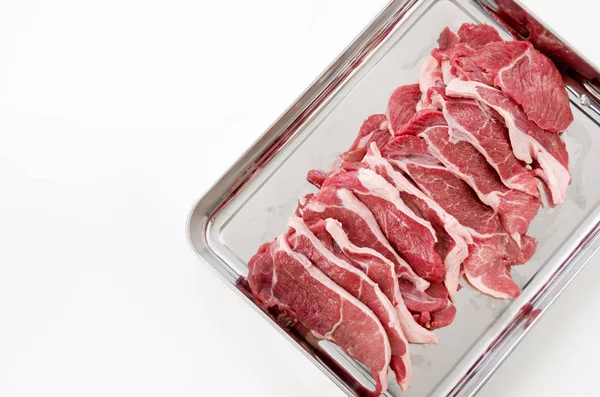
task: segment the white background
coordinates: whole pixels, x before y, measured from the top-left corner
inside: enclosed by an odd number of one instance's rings
[[[197,260],[185,241],[185,219],[192,204],[312,81],[385,4],[385,0],[357,1],[335,0],[287,1],[108,0],[100,1],[58,0],[0,0],[0,321],[0,396],[212,396],[342,396],[339,390]],[[595,359],[600,353],[597,336],[600,317],[599,260],[594,261],[559,300],[482,391],[480,396],[595,395],[597,390]],[[597,22],[594,12],[583,12],[593,1],[573,0],[560,9],[543,0],[525,0],[526,4],[596,63],[600,63],[600,48],[589,33]]]

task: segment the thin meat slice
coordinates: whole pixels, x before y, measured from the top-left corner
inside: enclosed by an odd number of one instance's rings
[[[463,269],[468,282],[481,292],[500,299],[515,297],[520,293],[518,286],[510,278],[509,265],[525,263],[533,253],[536,241],[527,236],[522,236],[520,249],[512,238],[505,232],[499,219],[494,210],[483,204],[473,190],[461,179],[442,165],[428,153],[424,140],[414,136],[401,136],[389,142],[384,153],[389,161],[404,172],[416,183],[420,190],[440,205],[444,210],[457,219],[460,224],[467,228],[473,239],[473,243],[469,247],[469,255],[463,263]],[[410,155],[411,150],[420,153],[415,156]]]
[[[441,65],[443,80],[446,85],[451,81],[457,78],[479,81],[489,84],[493,84],[493,76],[481,69],[481,67],[474,62],[472,58],[476,51],[467,43],[461,41],[459,36],[447,27],[440,35],[438,40],[439,48],[433,49],[431,55],[440,61]]]
[[[528,194],[539,198],[538,182],[533,172],[525,167],[513,154],[508,131],[502,122],[492,115],[489,108],[479,102],[469,99],[454,99],[446,98],[442,91],[432,96],[433,103],[440,107],[448,124],[452,129],[452,141],[464,141],[469,143],[479,151],[496,171],[505,185],[510,188],[522,191]]]
[[[492,26],[485,24],[476,24],[464,23],[457,32],[460,42],[465,44],[477,51],[487,44],[494,42],[499,42],[503,41],[497,30]]]
[[[432,56],[439,60],[441,65],[443,80],[446,85],[456,78],[478,81],[488,84],[493,84],[493,75],[485,71],[473,60],[473,56],[485,45],[493,42],[502,41],[502,39],[494,28],[488,25],[482,24],[472,24],[464,23],[456,34],[447,27],[441,33],[438,39],[438,48],[432,51]]]
[[[288,241],[294,252],[304,255],[320,270],[337,284],[365,304],[377,317],[385,329],[390,343],[392,355],[390,365],[396,376],[396,380],[404,391],[410,384],[412,372],[408,343],[405,337],[395,308],[376,283],[365,274],[341,257],[336,255],[331,251],[332,243],[329,235],[321,235],[322,240],[309,229],[301,218],[293,217],[288,222],[291,232],[288,237]]]
[[[479,49],[472,59],[479,67],[494,76],[494,84],[498,87],[510,98],[522,107],[528,118],[533,121],[541,128],[553,132],[560,132],[565,130],[573,120],[569,99],[561,74],[551,60],[534,48],[532,44],[526,41],[511,41],[507,42],[492,42]]]
[[[495,110],[503,119],[508,129],[513,152],[516,158],[534,166],[534,171],[545,183],[552,195],[552,200],[555,205],[564,202],[566,195],[566,190],[571,181],[568,166],[568,153],[564,142],[559,135],[545,131],[527,118],[522,108],[500,91],[477,82],[455,80],[450,83],[446,89],[446,94],[450,96],[466,97],[478,100]]]
[[[419,77],[419,89],[421,93],[421,98],[416,107],[417,111],[430,108],[436,108],[431,102],[430,98],[428,98],[427,93],[430,88],[444,85],[441,65],[438,59],[432,56],[428,56],[421,66]],[[383,147],[383,145],[379,145],[378,147]]]
[[[262,246],[260,251],[250,260],[248,280],[251,291],[258,300],[267,307],[274,307],[287,312],[313,333],[316,337],[330,341],[340,346],[347,354],[360,362],[370,369],[377,383],[377,391],[382,394],[387,388],[387,374],[391,356],[391,349],[385,329],[372,311],[366,306],[334,282],[312,264],[308,258],[293,251],[286,240],[286,235],[281,235],[273,243]]]
[[[407,135],[416,135],[421,132],[427,127],[437,125],[447,125],[447,123],[442,112],[441,112],[435,108],[428,108],[420,110],[412,116],[410,120],[405,124],[403,128],[398,131],[394,136]],[[385,145],[378,145],[378,148],[383,148]],[[431,102],[431,96],[429,96],[429,102]]]
[[[454,300],[460,276],[460,266],[468,254],[468,244],[473,241],[467,229],[462,226],[454,217],[449,214],[433,200],[422,192],[401,173],[395,170],[391,164],[383,157],[376,146],[372,145],[362,161],[370,168],[383,176],[399,190],[401,197],[413,211],[431,223],[435,230],[438,237],[438,251],[443,259],[446,271],[444,282],[451,299]]]
[[[538,199],[521,191],[510,189],[503,185],[494,171],[489,165],[486,160],[473,146],[466,142],[451,143],[451,129],[446,127],[431,127],[420,135],[426,140],[431,153],[450,170],[473,188],[483,202],[496,210],[505,229],[518,244],[520,244],[521,236],[527,232],[530,223],[537,213],[540,204]]]
[[[431,296],[426,292],[419,291],[409,282],[401,280],[399,284],[402,297],[409,311],[414,313],[417,312],[431,312],[429,313],[437,312],[446,308],[448,304],[448,300],[447,298]]]
[[[340,157],[347,161],[360,161],[366,152],[371,143],[375,143],[382,148],[392,136],[388,126],[387,116],[383,114],[375,114],[368,117],[363,123],[355,140],[349,150]]]
[[[421,94],[418,84],[412,84],[410,85],[400,86],[392,93],[387,106],[387,113],[386,113],[389,124],[389,128],[392,134],[401,129],[404,124],[412,117],[416,111],[417,104],[421,99]]]
[[[432,330],[442,328],[447,326],[452,323],[456,315],[457,310],[455,306],[451,304],[443,310],[437,312],[431,313],[431,320],[428,329]]]
[[[340,223],[332,219],[326,219],[326,228],[343,254],[359,267],[374,281],[378,284],[381,289],[395,306],[401,323],[402,328],[407,339],[411,343],[421,343],[430,344],[437,343],[438,339],[436,335],[428,331],[415,322],[410,312],[406,306],[401,293],[394,269],[394,264],[378,252],[370,248],[355,246],[350,240]]]
[[[500,299],[506,299],[518,296],[520,291],[510,276],[510,266],[514,264],[525,263],[533,253],[535,241],[527,236],[522,236],[521,250],[503,229],[498,218],[490,208],[482,204],[467,184],[443,167],[411,162],[398,162],[418,184],[421,189],[469,229],[473,237],[473,244],[469,246],[469,255],[463,263],[463,267],[466,277],[473,286],[484,293]]]
[[[417,274],[429,281],[439,283],[443,281],[445,270],[442,260],[435,248],[437,240],[435,233],[430,223],[417,216],[401,199],[397,190],[381,176],[369,169],[360,169],[356,171],[343,171],[336,174],[327,179],[323,186],[333,186],[339,188],[346,188],[352,190],[356,197],[370,209],[382,231],[391,245],[410,265]]]
[[[309,227],[320,221],[329,218],[335,219],[341,223],[348,234],[350,241],[360,247],[370,248],[380,253],[394,264],[397,276],[409,280],[420,290],[426,290],[429,286],[429,282],[418,276],[410,266],[394,250],[382,232],[372,212],[348,189],[340,189],[333,187],[324,187],[305,204],[299,212],[306,223]]]

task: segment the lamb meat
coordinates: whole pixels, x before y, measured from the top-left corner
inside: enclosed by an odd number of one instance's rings
[[[253,295],[267,307],[275,307],[279,310],[284,310],[312,332],[318,338],[328,340],[338,345],[350,356],[362,363],[370,369],[377,383],[377,393],[383,393],[387,389],[388,379],[388,369],[391,357],[391,348],[385,329],[372,311],[357,299],[330,279],[310,262],[306,256],[294,252],[289,245],[285,235],[281,235],[273,243],[264,245],[249,262],[248,282]]]
[[[398,191],[382,177],[370,169],[360,169],[356,171],[346,171],[340,172],[328,178],[323,185],[349,189],[370,209],[391,246],[405,259],[418,275],[429,281],[439,283],[443,281],[445,270],[442,260],[435,248],[437,240],[435,233],[430,223],[417,216],[400,198]]]
[[[404,334],[410,343],[423,343],[430,344],[437,343],[438,339],[436,335],[425,329],[415,322],[410,312],[407,308],[400,291],[398,280],[395,275],[393,263],[378,252],[370,248],[362,247],[358,247],[351,242],[340,223],[331,219],[325,220],[327,230],[334,240],[342,253],[365,272],[371,279],[377,283],[396,308]]]
[[[333,187],[324,187],[305,204],[299,212],[307,225],[311,226],[320,221],[331,217],[342,224],[351,242],[360,247],[370,248],[380,253],[394,264],[397,276],[409,280],[420,290],[424,290],[429,287],[429,283],[415,273],[405,260],[400,257],[392,247],[381,230],[372,212],[348,189],[340,189]]]
[[[552,200],[555,205],[564,202],[567,188],[571,180],[568,168],[568,154],[564,141],[557,135],[544,130],[528,119],[522,108],[500,91],[480,83],[467,81],[455,80],[446,87],[446,95],[471,98],[480,101],[496,111],[503,119],[508,129],[513,152],[516,158],[534,166],[534,172],[544,181],[552,196]]]
[[[410,384],[412,370],[408,344],[401,327],[399,318],[395,308],[376,283],[363,272],[352,265],[342,257],[334,254],[331,249],[333,248],[331,238],[323,227],[324,233],[318,233],[321,239],[310,230],[301,218],[292,217],[287,224],[292,229],[288,237],[288,241],[294,252],[304,255],[320,270],[337,284],[365,304],[377,317],[385,329],[390,343],[392,355],[390,365],[396,376],[396,380],[404,391]]]

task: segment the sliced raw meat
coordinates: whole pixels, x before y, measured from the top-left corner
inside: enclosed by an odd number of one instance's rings
[[[469,246],[469,255],[463,264],[466,277],[473,286],[483,293],[502,299],[518,296],[519,288],[510,278],[508,264],[525,263],[533,252],[535,241],[526,235],[521,237],[522,246],[520,250],[516,243],[504,230],[499,218],[492,209],[482,203],[472,189],[452,172],[438,163],[435,158],[428,158],[420,138],[413,136],[402,136],[390,141],[393,150],[387,150],[388,160],[407,174],[423,192],[435,201],[469,231],[473,238],[473,244]],[[419,156],[404,156],[410,149],[422,147]]]
[[[496,29],[489,25],[485,24],[474,24],[464,23],[458,30],[457,34],[461,43],[463,43],[475,50],[478,50],[489,43],[503,41]]]
[[[313,265],[305,256],[292,251],[283,234],[271,244],[262,246],[260,251],[250,260],[248,280],[253,295],[267,307],[276,307],[295,316],[297,320],[319,338],[328,340],[342,347],[348,355],[358,360],[370,369],[377,383],[377,392],[384,392],[387,388],[387,373],[391,356],[391,348],[384,328],[370,309],[334,282]]]
[[[414,114],[401,130],[396,133],[396,136],[403,135],[416,135],[421,132],[427,127],[437,125],[447,125],[447,123],[442,112],[436,109],[423,109]],[[384,146],[378,145],[378,148],[383,148]],[[431,102],[431,96],[429,96],[429,102]]]
[[[406,135],[402,136],[398,136],[389,141],[381,151],[382,156],[387,159],[419,158],[421,160],[419,161],[430,162],[435,165],[440,165],[441,163],[434,157],[433,157],[429,151],[427,143],[424,139],[411,135]],[[428,127],[418,132],[420,133],[430,127]]]
[[[446,52],[450,50],[460,43],[460,36],[454,32],[447,26],[440,34],[437,41],[438,43],[438,49],[432,51],[435,53]]]
[[[442,310],[437,312],[431,313],[431,319],[430,324],[428,328],[432,330],[442,328],[447,326],[452,323],[456,315],[457,310],[455,306],[451,304],[446,308]]]
[[[310,170],[307,174],[307,181],[317,188],[320,188],[325,180],[326,180],[328,176],[327,173],[321,170],[315,170]]]
[[[413,317],[417,323],[421,325],[422,327],[427,328],[429,327],[431,319],[431,314],[428,312],[421,312],[423,313],[413,314]]]
[[[377,317],[385,329],[390,343],[392,355],[390,365],[396,376],[396,380],[404,391],[410,384],[412,371],[408,343],[405,337],[395,308],[376,283],[365,274],[342,258],[335,255],[328,247],[331,239],[330,235],[324,236],[325,242],[321,241],[305,224],[301,218],[294,217],[289,220],[288,225],[293,231],[289,235],[288,240],[294,252],[304,255],[327,276],[367,306]]]
[[[492,210],[481,203],[467,184],[442,167],[435,168],[429,165],[409,163],[405,165],[411,177],[416,181],[420,188],[436,201],[448,212],[457,218],[461,224],[470,229],[473,237],[473,244],[469,246],[469,255],[463,263],[465,274],[470,283],[480,291],[500,299],[505,299],[518,296],[519,288],[511,279],[508,265],[523,263],[528,260],[531,246],[536,244],[528,236],[522,236],[521,241],[523,246],[521,251],[514,241],[504,231],[497,217]]]
[[[568,154],[564,143],[559,135],[545,131],[527,118],[522,108],[500,91],[476,82],[455,80],[450,83],[446,89],[446,94],[452,96],[473,98],[484,103],[496,111],[503,118],[508,129],[513,152],[517,158],[529,164],[533,164],[535,159],[534,171],[546,184],[552,195],[552,200],[555,205],[564,202],[567,188],[571,180],[568,168]]]
[[[327,179],[323,186],[330,186],[349,189],[370,209],[391,246],[408,262],[413,270],[420,276],[430,281],[439,283],[443,281],[445,269],[441,259],[435,248],[437,240],[435,233],[430,223],[417,216],[400,198],[398,191],[382,177],[372,170],[366,169],[360,169],[356,171],[350,171],[340,172]]]
[[[434,297],[425,292],[419,291],[409,282],[402,280],[400,282],[400,290],[406,306],[410,312],[436,312],[446,308],[448,302],[448,298],[440,298]]]
[[[441,65],[443,80],[446,85],[458,77],[468,80],[479,81],[488,84],[493,84],[493,76],[489,73],[485,72],[472,58],[479,49],[491,42],[502,41],[498,33],[493,27],[483,24],[472,24],[464,23],[457,33],[452,32],[448,27],[441,33],[438,39],[439,48],[432,51],[432,56],[439,60]]]
[[[388,103],[387,110],[387,117],[389,124],[389,128],[392,134],[401,129],[406,122],[413,116],[416,111],[416,107],[421,98],[421,93],[418,84],[410,84],[412,85],[399,86],[392,94]]]
[[[387,141],[392,137],[391,133],[388,127],[388,123],[386,115],[382,114],[375,114],[368,117],[363,123],[355,140],[349,150],[340,157],[347,161],[360,161],[371,143],[375,143],[380,147],[384,146]]]
[[[448,326],[454,320],[456,313],[456,307],[451,304],[445,308],[439,311],[434,313],[426,312],[416,313],[412,315],[415,321],[425,328],[431,330],[442,328]]]
[[[441,65],[438,59],[432,56],[428,56],[421,66],[419,77],[419,87],[421,94],[421,99],[417,105],[415,110],[419,111],[423,109],[435,108],[427,96],[428,90],[433,87],[444,85],[443,79]],[[398,135],[399,131],[396,131],[396,135]],[[378,147],[383,147],[383,145],[378,145]]]
[[[414,272],[410,267],[396,252],[391,246],[379,227],[373,214],[350,190],[331,187],[324,187],[304,205],[300,212],[307,225],[311,226],[321,220],[331,218],[341,222],[351,242],[360,247],[370,248],[380,253],[394,264],[397,275],[410,281],[420,290],[424,290],[429,287],[429,283]]]
[[[515,241],[520,244],[521,235],[526,233],[532,220],[539,208],[539,200],[534,197],[520,191],[508,188],[501,183],[497,175],[484,158],[473,146],[466,142],[451,143],[451,130],[446,127],[431,127],[420,135],[427,141],[430,152],[452,172],[466,182],[476,191],[480,199],[497,211],[503,226]]]
[[[494,84],[500,88],[507,96],[523,107],[525,114],[540,127],[551,132],[560,132],[565,130],[573,120],[569,99],[560,73],[549,59],[533,47],[528,41],[510,41],[508,42],[492,42],[479,49],[472,59],[479,67],[494,76]]]
[[[358,247],[351,243],[341,224],[333,219],[326,219],[326,226],[327,230],[333,238],[341,251],[355,264],[359,267],[374,281],[379,285],[381,289],[395,306],[405,335],[409,342],[414,343],[426,343],[428,344],[437,343],[438,339],[434,334],[424,329],[417,324],[406,306],[402,297],[398,281],[395,275],[394,264],[378,252],[370,248]]]
[[[532,171],[528,169],[513,155],[508,131],[502,122],[492,115],[489,108],[476,101],[469,99],[447,99],[441,91],[431,96],[433,103],[443,110],[443,114],[448,124],[452,129],[452,141],[464,141],[469,143],[479,151],[496,171],[505,185],[510,188],[520,190],[535,197],[539,197],[538,182]]]
[[[439,48],[432,50],[431,55],[440,61],[441,65],[443,80],[446,85],[454,79],[459,77],[463,79],[479,81],[489,84],[493,84],[493,76],[480,68],[472,59],[476,51],[466,43],[461,42],[459,36],[447,27],[440,35],[438,40]]]
[[[403,200],[417,214],[431,223],[435,230],[438,237],[438,251],[443,259],[446,270],[445,280],[444,281],[452,301],[458,288],[458,283],[460,276],[460,265],[468,254],[468,244],[472,242],[471,234],[453,217],[449,214],[433,200],[423,193],[399,172],[395,170],[389,162],[383,158],[376,146],[372,145],[363,160],[366,165],[384,177],[398,189]]]

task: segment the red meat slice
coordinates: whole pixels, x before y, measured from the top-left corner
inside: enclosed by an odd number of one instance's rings
[[[498,87],[510,98],[522,107],[528,118],[533,121],[541,128],[553,132],[560,132],[565,130],[573,120],[569,99],[560,73],[550,59],[535,49],[528,41],[510,41],[489,43],[478,50],[472,59],[479,67],[494,76],[494,84]]]
[[[403,201],[417,214],[431,223],[438,237],[437,249],[443,259],[446,271],[444,283],[451,298],[453,300],[458,287],[458,283],[460,276],[460,266],[468,254],[468,244],[472,242],[471,234],[453,217],[449,214],[433,200],[421,191],[399,172],[381,155],[376,147],[372,145],[363,160],[364,164],[385,178],[397,188]]]
[[[457,34],[461,43],[463,43],[475,50],[478,50],[489,43],[503,41],[496,29],[489,25],[485,24],[474,24],[464,23],[458,30]]]
[[[470,99],[449,99],[440,91],[431,96],[433,103],[443,110],[443,114],[448,124],[452,129],[452,141],[464,141],[469,143],[479,151],[496,171],[505,185],[510,188],[522,191],[532,196],[539,197],[538,182],[532,171],[527,169],[513,154],[508,131],[502,122],[492,115],[490,109],[480,103]]]
[[[389,161],[408,175],[426,195],[435,201],[469,231],[473,238],[473,244],[469,246],[469,257],[462,263],[466,278],[479,291],[500,299],[505,299],[518,296],[520,292],[518,287],[510,278],[509,265],[525,263],[533,253],[536,241],[527,236],[521,236],[521,250],[515,242],[504,230],[498,217],[492,209],[482,203],[472,189],[466,183],[440,164],[427,151],[427,147],[423,140],[414,136],[402,136],[390,141],[384,151]],[[419,150],[419,156],[405,156],[413,149]]]
[[[328,178],[323,185],[349,189],[370,209],[383,233],[391,245],[410,265],[417,274],[429,281],[440,283],[444,280],[445,269],[439,254],[435,248],[437,240],[435,233],[430,223],[417,216],[400,198],[398,191],[382,177],[370,169],[360,169],[356,171],[346,171],[340,172]]]
[[[466,142],[451,143],[451,137],[450,128],[444,127],[431,127],[421,134],[427,142],[430,152],[451,171],[475,190],[482,201],[496,210],[505,229],[518,244],[520,244],[521,236],[527,232],[530,223],[537,213],[540,200],[521,191],[510,189],[503,185],[494,171],[489,165],[486,160],[473,146]]]
[[[412,371],[408,343],[405,337],[395,308],[376,283],[370,279],[367,275],[331,251],[332,246],[331,237],[327,234],[320,234],[325,241],[320,240],[305,224],[301,218],[294,217],[287,223],[291,230],[288,240],[294,252],[304,255],[320,270],[337,284],[365,304],[377,317],[385,329],[390,343],[392,355],[390,365],[396,376],[396,380],[404,391],[410,384]]]
[[[360,161],[363,157],[371,143],[376,143],[379,147],[383,147],[392,136],[388,126],[387,116],[383,114],[375,114],[368,117],[363,123],[355,140],[349,150],[341,156],[343,160],[350,161]]]
[[[416,107],[421,98],[421,94],[418,84],[410,84],[412,85],[399,86],[392,94],[388,103],[386,115],[389,123],[389,128],[392,134],[401,129],[404,124],[409,120],[416,111]]]
[[[553,203],[558,204],[564,202],[566,195],[566,190],[571,180],[568,168],[568,153],[564,142],[559,135],[545,131],[527,118],[522,108],[500,91],[477,82],[453,80],[446,89],[446,94],[450,96],[466,97],[478,100],[495,110],[503,119],[508,129],[513,152],[516,158],[534,166],[534,171],[545,183],[551,193]]]
[[[429,283],[415,273],[405,260],[400,257],[392,247],[379,227],[373,214],[350,190],[331,187],[324,187],[306,203],[302,207],[299,212],[306,223],[309,227],[320,221],[329,218],[335,219],[341,223],[346,231],[351,242],[360,247],[370,248],[380,253],[394,264],[397,276],[410,280],[420,291],[429,288]]]
[[[387,373],[391,356],[391,348],[384,328],[370,309],[334,282],[313,265],[305,256],[292,251],[283,234],[271,244],[262,246],[260,251],[250,260],[248,280],[251,291],[258,300],[267,307],[276,307],[280,310],[284,310],[296,317],[299,322],[319,338],[328,340],[340,346],[350,356],[361,362],[370,369],[377,383],[377,391],[382,394],[387,388]]]
[[[402,280],[400,283],[400,290],[405,303],[409,311],[413,312],[437,312],[446,308],[449,299],[432,296],[425,292],[419,291],[409,282]]]
[[[327,230],[332,237],[342,253],[351,261],[364,271],[371,279],[377,283],[396,308],[405,335],[410,343],[425,343],[430,344],[435,343],[439,340],[436,335],[428,331],[415,322],[404,302],[395,273],[393,263],[376,251],[372,249],[363,247],[358,247],[351,242],[340,223],[332,219],[325,220]]]
[[[429,108],[427,109],[423,109],[414,114],[401,130],[396,133],[396,136],[403,135],[417,135],[428,127],[436,125],[447,125],[447,123],[442,112],[441,112],[435,108]],[[383,148],[384,146],[377,145],[378,148]],[[431,95],[428,100],[431,102]]]

